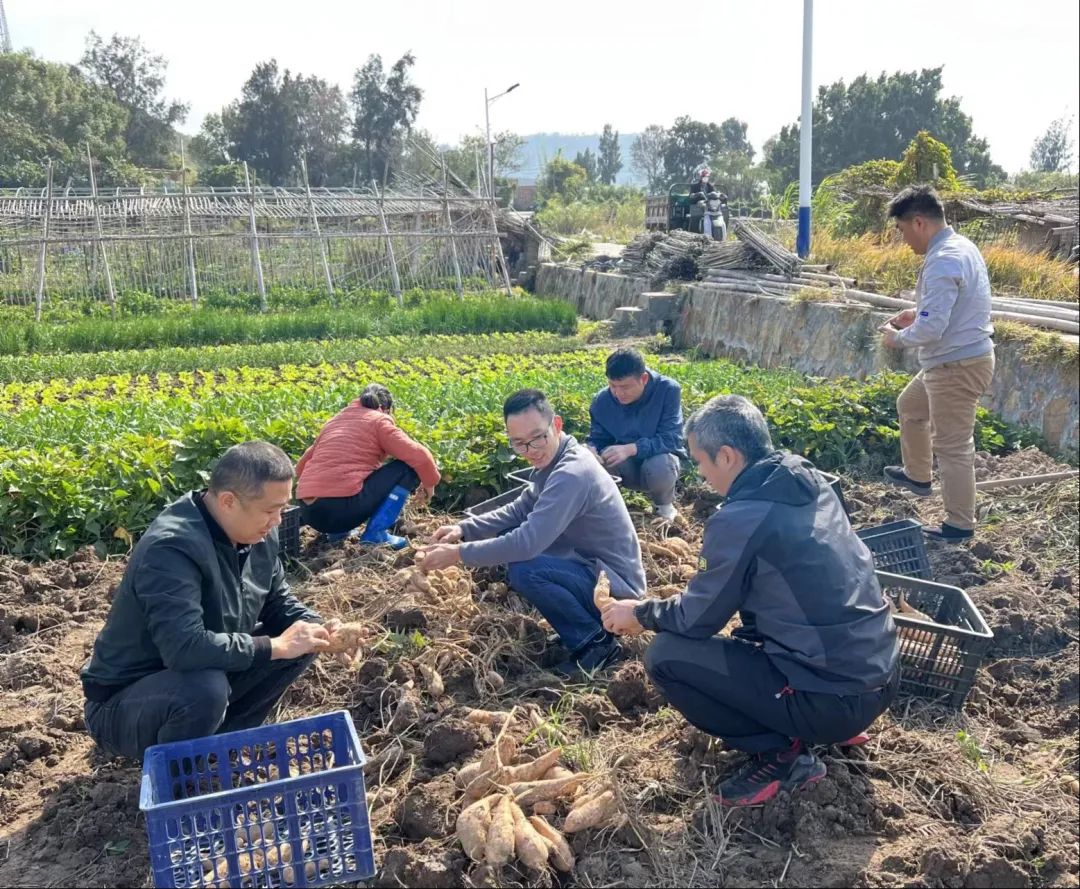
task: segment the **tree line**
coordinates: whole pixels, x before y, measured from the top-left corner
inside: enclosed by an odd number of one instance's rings
[[[187,142],[187,161],[200,182],[213,185],[240,185],[244,162],[259,182],[279,186],[298,183],[302,157],[313,186],[388,183],[409,172],[430,171],[432,153],[443,153],[451,175],[473,187],[484,174],[484,138],[468,134],[452,147],[438,146],[434,138],[415,127],[424,92],[413,80],[414,56],[408,52],[389,65],[375,53],[356,69],[348,91],[320,77],[281,69],[274,58],[256,64],[236,99],[205,118],[197,135]],[[82,60],[75,66],[50,63],[27,53],[0,54],[0,186],[41,184],[45,157],[54,160],[56,183],[86,183],[86,145],[96,160],[98,180],[103,186],[141,184],[179,169],[180,126],[185,123],[190,105],[165,95],[166,60],[134,38],[114,35],[108,40],[91,31]],[[765,142],[760,158],[749,140],[747,123],[732,116],[718,123],[682,116],[667,125],[648,125],[633,141],[628,160],[621,156],[618,131],[605,123],[596,148],[549,160],[539,183],[541,193],[572,200],[588,193],[608,194],[624,165],[652,192],[689,180],[701,162],[710,165],[713,180],[734,200],[753,201],[765,192],[777,194],[798,177],[800,123],[794,120]],[[865,76],[820,87],[814,105],[813,167],[815,183],[853,165],[876,159],[899,160],[911,140],[924,131],[949,146],[957,175],[978,188],[1004,183],[1006,176],[955,97],[943,96],[942,67]],[[1031,148],[1031,170],[1050,173],[1069,170],[1076,154],[1069,118],[1055,120]],[[506,190],[510,175],[521,167],[522,138],[512,132],[496,133],[496,182]]]

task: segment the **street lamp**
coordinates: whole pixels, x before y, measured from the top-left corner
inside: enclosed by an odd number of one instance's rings
[[[501,93],[489,98],[486,87],[484,92],[485,98],[485,123],[487,154],[487,174],[489,189],[489,197],[494,199],[495,195],[494,186],[494,144],[491,139],[490,120],[489,108],[492,103],[519,87],[520,83],[515,83]]]

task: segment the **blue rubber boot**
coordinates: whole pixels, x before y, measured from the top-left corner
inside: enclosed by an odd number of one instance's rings
[[[368,521],[365,529],[360,538],[361,542],[386,545],[395,550],[405,548],[408,544],[407,538],[390,534],[387,530],[392,527],[402,511],[410,493],[407,489],[401,486],[395,486]]]

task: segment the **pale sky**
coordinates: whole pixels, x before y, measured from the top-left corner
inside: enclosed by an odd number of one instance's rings
[[[547,0],[541,4],[463,0],[373,2],[194,0],[171,4],[140,0],[4,0],[15,49],[30,48],[41,58],[74,63],[81,57],[86,33],[135,35],[169,60],[168,95],[192,103],[184,131],[197,132],[203,116],[236,98],[255,63],[272,57],[295,72],[318,75],[349,89],[353,73],[371,52],[381,53],[387,67],[406,50],[418,57],[413,77],[425,92],[418,124],[446,143],[483,127],[484,87],[494,95],[517,81],[521,88],[492,105],[493,131],[592,133],[609,123],[622,132],[634,132],[653,122],[668,125],[681,114],[718,122],[732,115],[746,121],[755,146],[798,117],[800,106],[802,3],[797,0],[759,0],[645,3]],[[866,0],[816,0],[813,79],[815,86],[858,76],[944,65],[945,95],[958,95],[978,135],[988,138],[994,160],[1012,173],[1027,166],[1031,144],[1055,117],[1076,113],[1080,100],[1080,5],[1076,0],[962,0],[911,0],[889,3]]]

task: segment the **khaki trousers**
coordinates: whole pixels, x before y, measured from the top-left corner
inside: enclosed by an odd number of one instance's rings
[[[974,423],[979,399],[987,390],[993,377],[995,357],[991,355],[942,364],[920,371],[905,388],[897,400],[904,471],[913,481],[926,482],[932,481],[933,457],[937,457],[940,482],[947,523],[956,528],[971,530],[975,527]]]

